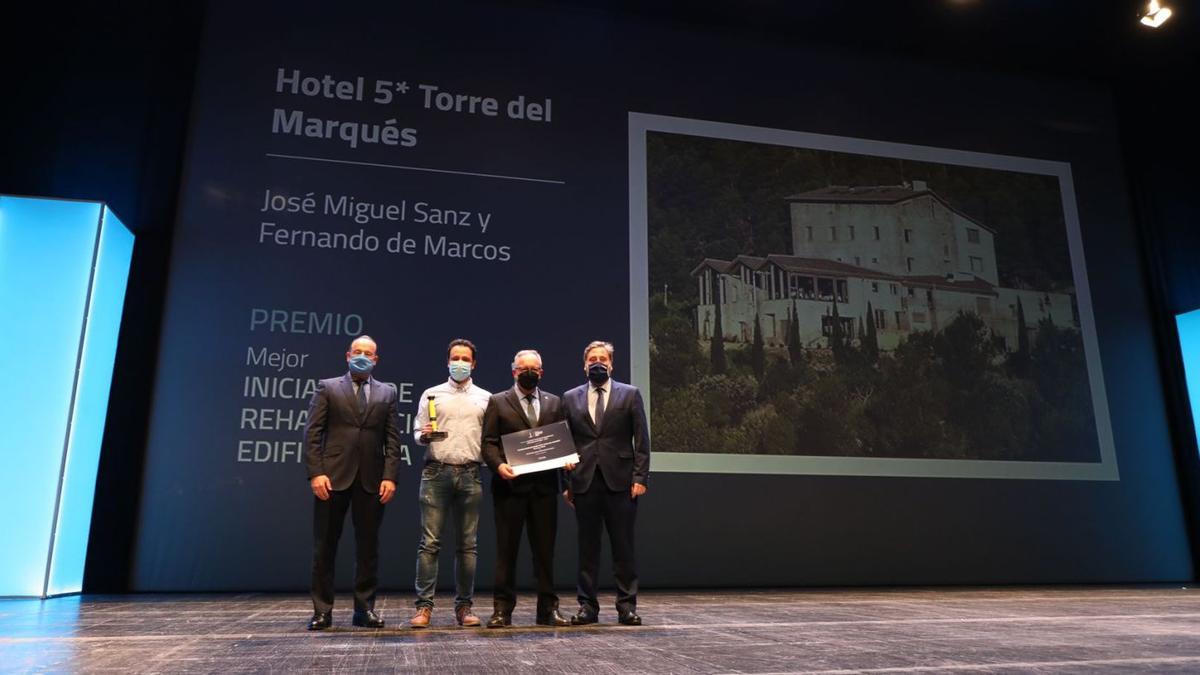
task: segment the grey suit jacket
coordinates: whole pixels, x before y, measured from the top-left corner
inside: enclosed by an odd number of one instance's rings
[[[396,481],[400,457],[400,437],[396,386],[370,378],[369,399],[365,412],[360,416],[351,378],[348,373],[342,377],[321,380],[309,403],[305,435],[305,462],[309,479],[319,475],[329,475],[333,490],[350,489],[357,475],[363,488],[368,492],[377,493],[381,479]]]

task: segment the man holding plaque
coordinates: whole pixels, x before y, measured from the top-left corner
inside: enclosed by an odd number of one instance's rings
[[[421,534],[416,567],[416,611],[410,621],[412,628],[425,628],[430,624],[438,575],[438,560],[446,524],[453,519],[457,536],[455,564],[456,597],[455,602],[455,619],[459,626],[480,626],[481,621],[472,611],[476,562],[478,518],[482,495],[480,472],[482,418],[491,393],[473,384],[471,374],[476,365],[476,346],[467,339],[455,339],[448,345],[447,356],[448,380],[423,392],[419,403],[414,435],[416,442],[427,447],[418,496],[421,519]]]
[[[619,622],[625,625],[641,625],[641,618],[636,612],[637,580],[634,537],[638,498],[645,493],[649,469],[650,447],[643,401],[638,388],[611,379],[614,349],[610,342],[596,341],[585,347],[583,367],[589,382],[564,393],[564,408],[580,460],[567,476],[568,488],[563,497],[574,506],[577,520],[579,553],[578,598],[581,607],[571,620],[574,625],[594,624],[598,619],[597,578],[603,528],[607,528],[610,541],[617,589],[616,604]]]
[[[491,484],[497,537],[497,555],[494,589],[494,612],[487,624],[487,628],[501,628],[511,625],[511,616],[516,603],[515,574],[522,529],[527,528],[538,595],[536,621],[540,625],[567,626],[571,623],[559,613],[553,581],[553,558],[557,524],[557,496],[559,489],[559,472],[555,469],[518,476],[509,462],[502,443],[502,436],[558,422],[562,419],[560,399],[539,389],[538,384],[543,373],[541,356],[535,350],[522,350],[515,355],[512,365],[514,387],[490,397],[483,419],[482,452],[484,460],[495,474]]]

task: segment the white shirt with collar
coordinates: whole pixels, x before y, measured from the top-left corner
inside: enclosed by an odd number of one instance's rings
[[[427,445],[429,457],[436,461],[448,464],[482,463],[481,447],[482,421],[491,393],[475,385],[471,379],[460,384],[449,378],[445,383],[426,389],[421,396],[417,415],[414,425],[414,438],[418,444]],[[422,438],[421,429],[430,422],[428,406],[430,396],[434,397],[439,431],[444,431],[448,433],[446,440],[429,443]]]

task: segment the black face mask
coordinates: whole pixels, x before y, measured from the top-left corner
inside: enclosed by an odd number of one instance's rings
[[[589,381],[596,385],[602,385],[609,380],[609,369],[604,363],[597,362],[590,365],[588,369],[588,377]]]
[[[518,374],[517,379],[518,384],[525,390],[530,391],[536,388],[540,379],[540,375],[535,371],[523,371]]]

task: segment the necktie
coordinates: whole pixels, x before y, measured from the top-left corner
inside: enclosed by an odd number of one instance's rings
[[[597,395],[594,417],[594,424],[598,429],[601,425],[602,419],[604,414],[605,404],[605,389],[597,387],[596,391]]]
[[[534,395],[530,394],[525,397],[526,407],[526,413],[529,421],[532,426],[536,426],[537,422],[537,417],[536,412],[533,406]]]
[[[357,398],[358,412],[361,416],[365,412],[367,403],[366,396],[366,382],[364,381],[357,384]]]

